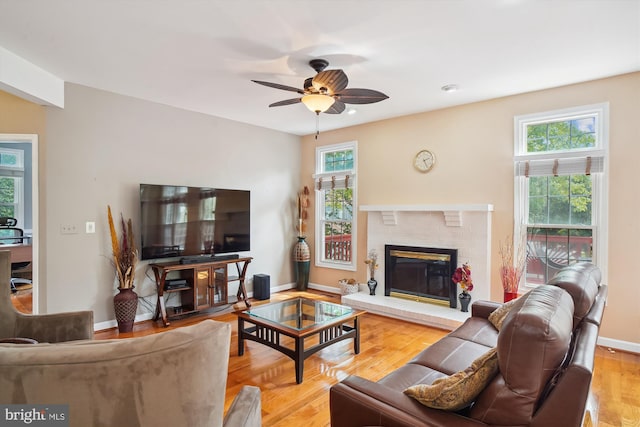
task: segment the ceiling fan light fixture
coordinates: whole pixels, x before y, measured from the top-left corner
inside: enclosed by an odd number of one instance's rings
[[[310,94],[302,97],[301,102],[311,111],[316,113],[325,112],[334,104],[335,100],[333,97],[327,95],[317,94]]]

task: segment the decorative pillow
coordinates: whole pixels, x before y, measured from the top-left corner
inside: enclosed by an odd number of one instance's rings
[[[420,384],[412,386],[404,390],[405,394],[417,400],[424,405],[432,408],[453,411],[462,409],[471,404],[480,393],[489,383],[498,371],[498,361],[496,349],[494,348],[472,362],[472,366],[450,376],[437,379],[430,385]]]
[[[503,323],[507,315],[513,307],[518,300],[519,299],[514,299],[502,305],[492,312],[488,317],[488,319],[499,332]]]

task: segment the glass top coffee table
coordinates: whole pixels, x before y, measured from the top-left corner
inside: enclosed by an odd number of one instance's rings
[[[296,375],[296,381],[299,385],[303,379],[304,360],[318,351],[330,345],[348,338],[354,338],[354,353],[359,355],[359,317],[366,311],[355,310],[349,307],[329,302],[302,298],[295,298],[288,300],[253,307],[238,314],[238,353],[241,357],[244,353],[244,340],[251,340],[273,348],[293,359],[295,363]],[[292,338],[284,340],[282,336]]]

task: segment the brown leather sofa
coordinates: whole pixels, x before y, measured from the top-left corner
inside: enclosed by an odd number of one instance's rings
[[[593,372],[596,343],[607,297],[607,285],[601,285],[601,273],[597,267],[588,263],[579,263],[562,269],[548,284],[539,286],[518,299],[506,316],[499,331],[488,319],[490,314],[502,304],[480,300],[472,305],[472,316],[455,330],[414,357],[410,362],[376,382],[351,375],[330,389],[331,427],[374,426],[398,427],[437,426],[527,426],[561,427],[579,426],[583,418]],[[495,346],[498,357],[498,372],[470,405],[460,411],[447,411],[428,407],[403,393],[406,388],[418,384],[432,384],[436,379],[449,376],[470,366],[474,360]]]

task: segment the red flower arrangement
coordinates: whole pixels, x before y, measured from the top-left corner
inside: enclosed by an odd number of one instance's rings
[[[469,292],[473,290],[473,284],[471,276],[471,269],[468,263],[463,263],[462,267],[458,267],[455,271],[452,277],[452,281],[455,283],[460,284],[463,293]]]

